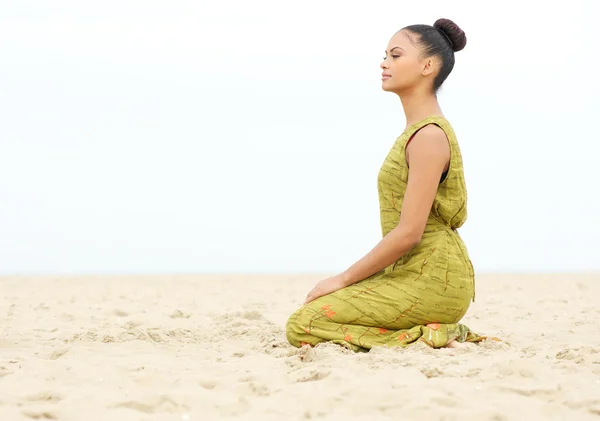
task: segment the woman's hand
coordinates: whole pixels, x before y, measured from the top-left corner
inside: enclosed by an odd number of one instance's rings
[[[327,295],[345,287],[349,285],[341,275],[337,275],[322,280],[318,282],[316,286],[308,293],[304,305],[322,296]]]

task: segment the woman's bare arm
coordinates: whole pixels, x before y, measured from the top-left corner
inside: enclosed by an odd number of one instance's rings
[[[430,125],[421,129],[414,137],[407,147],[406,152],[409,169],[408,184],[401,211],[400,223],[367,254],[340,275],[344,281],[344,285],[351,285],[364,279],[392,264],[421,241],[422,237],[441,177],[449,162],[450,156],[450,150],[447,138],[442,129],[434,125]]]

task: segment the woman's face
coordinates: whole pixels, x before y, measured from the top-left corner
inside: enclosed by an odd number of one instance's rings
[[[434,61],[433,57],[426,58],[422,56],[422,52],[416,45],[417,36],[405,30],[401,30],[394,35],[390,40],[385,55],[384,60],[380,66],[383,70],[382,75],[382,90],[387,91],[394,92],[399,94],[415,88],[427,82],[427,77],[433,73]]]

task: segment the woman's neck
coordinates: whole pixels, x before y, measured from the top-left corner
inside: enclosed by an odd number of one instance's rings
[[[400,99],[403,107],[406,119],[406,128],[430,116],[444,116],[438,102],[436,96],[430,93],[413,92],[408,94],[399,94]]]

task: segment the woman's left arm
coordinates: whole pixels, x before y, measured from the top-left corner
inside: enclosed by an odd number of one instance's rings
[[[437,190],[443,171],[447,167],[450,157],[449,143],[443,130],[437,126],[431,125],[425,127],[418,132],[406,148],[406,155],[409,168],[407,187],[403,202],[399,224],[375,246],[372,250],[342,273],[338,275],[320,281],[314,289],[307,294],[306,303],[317,298],[358,282],[376,273],[392,264],[420,242]]]
[[[406,148],[406,155],[409,168],[407,187],[403,202],[399,224],[374,247],[371,251],[341,274],[347,286],[366,278],[392,264],[420,242],[426,225],[442,174],[450,159],[450,151],[448,141],[443,130],[437,126],[431,125],[425,127],[418,132]]]

